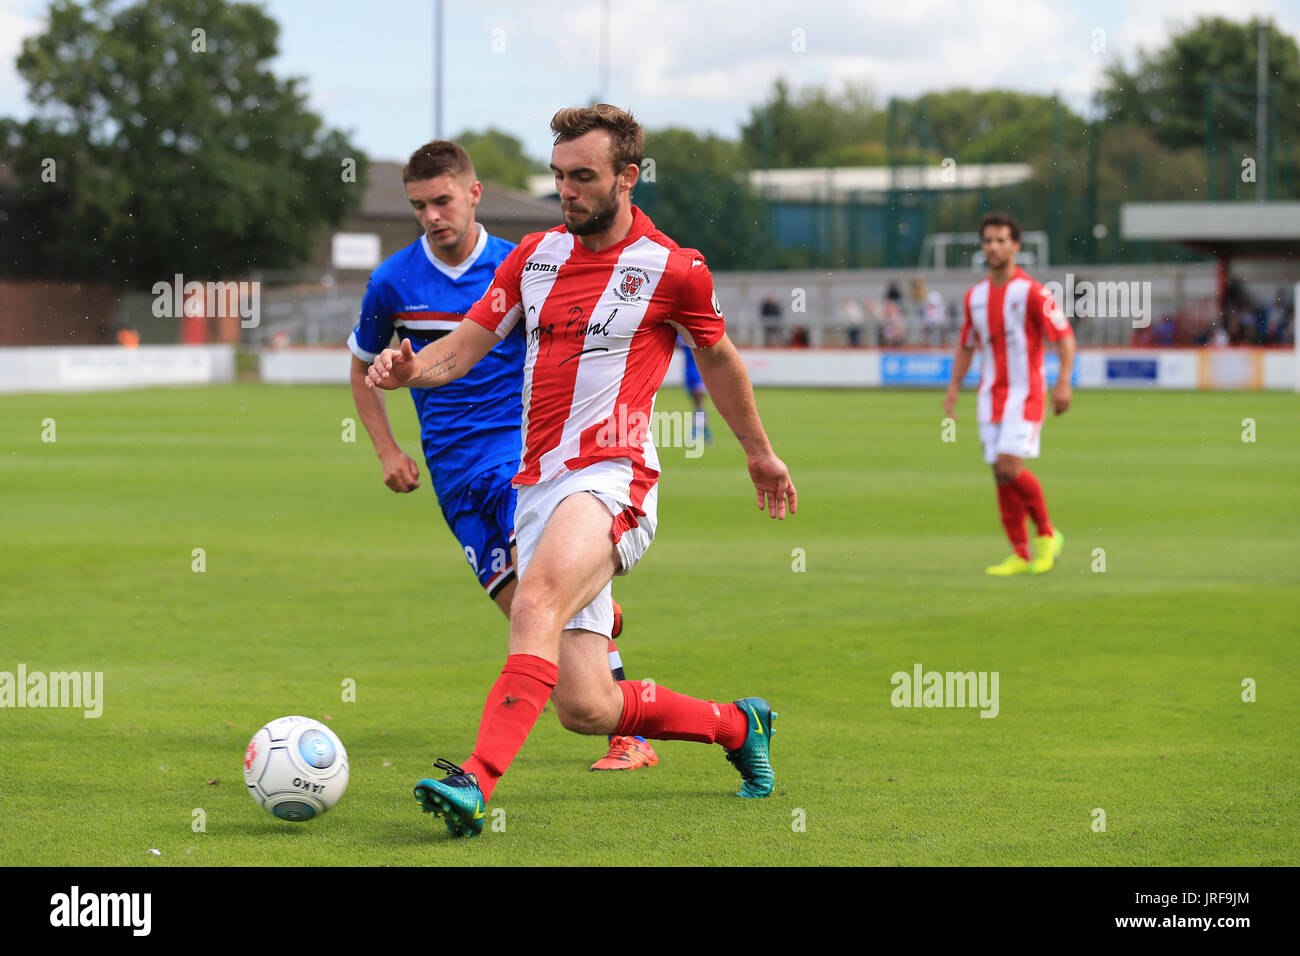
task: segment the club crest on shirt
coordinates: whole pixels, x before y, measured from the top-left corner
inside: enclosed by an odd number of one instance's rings
[[[620,299],[626,302],[634,302],[639,300],[641,291],[649,281],[649,275],[643,270],[636,267],[625,267],[619,271],[613,291]]]

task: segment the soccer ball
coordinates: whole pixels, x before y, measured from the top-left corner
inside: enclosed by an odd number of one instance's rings
[[[348,758],[343,744],[330,728],[315,720],[299,716],[287,716],[269,722],[257,732],[247,746],[243,760],[245,782],[253,799],[264,809],[281,819],[295,822],[308,820],[323,814],[336,804],[345,792],[349,778]]]

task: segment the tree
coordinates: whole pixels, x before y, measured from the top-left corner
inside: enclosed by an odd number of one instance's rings
[[[751,164],[756,168],[786,168],[833,165],[837,151],[870,140],[884,141],[883,114],[875,107],[873,94],[868,88],[847,86],[837,95],[819,87],[808,88],[793,99],[785,79],[777,79],[767,101],[751,109],[749,120],[742,129],[741,141]]]
[[[749,167],[740,144],[711,135],[702,137],[686,129],[670,128],[646,133],[642,174],[634,191],[633,200],[653,219],[655,225],[683,245],[701,250],[713,270],[762,268],[770,258],[766,208],[744,178]]]
[[[1173,33],[1167,46],[1155,51],[1140,50],[1131,72],[1120,62],[1108,67],[1101,101],[1110,115],[1117,120],[1150,129],[1161,144],[1172,149],[1201,146],[1210,132],[1226,140],[1255,141],[1255,90],[1258,66],[1257,43],[1259,21],[1235,22],[1219,17],[1203,17],[1191,26]],[[1267,42],[1269,79],[1275,86],[1280,129],[1274,132],[1279,144],[1295,144],[1300,133],[1300,114],[1294,106],[1300,99],[1300,51],[1294,38],[1269,25]],[[1206,93],[1210,82],[1239,91],[1244,110],[1213,109],[1213,130],[1206,130]]]
[[[209,278],[238,276],[253,268],[287,267],[309,259],[324,224],[337,224],[362,197],[367,159],[341,132],[325,129],[320,118],[306,109],[300,80],[275,78],[266,64],[276,56],[279,28],[257,5],[219,0],[140,0],[124,7],[109,0],[53,0],[47,32],[26,40],[16,63],[39,115],[21,124],[7,119],[0,130],[25,205],[38,207],[21,242],[40,246],[44,274],[91,276],[147,285],[177,273]]]
[[[466,130],[455,140],[471,154],[479,180],[527,190],[528,178],[531,174],[547,172],[548,167],[526,155],[522,143],[518,138],[494,128],[489,128],[481,134]]]

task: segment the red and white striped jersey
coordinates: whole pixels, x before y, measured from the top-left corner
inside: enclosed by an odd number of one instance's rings
[[[487,293],[467,312],[467,317],[504,338],[522,318],[527,338],[523,388],[523,449],[515,486],[532,485],[604,459],[629,458],[634,468],[633,505],[638,506],[659,475],[659,459],[648,430],[655,397],[665,377],[678,333],[690,348],[713,346],[725,333],[725,320],[713,288],[713,280],[699,251],[680,248],[633,205],[633,228],[623,241],[596,254],[588,250],[562,226],[526,236],[498,268]]]
[[[965,316],[960,342],[961,346],[979,348],[981,355],[981,377],[977,401],[977,420],[981,423],[1001,423],[1004,417],[1039,423],[1043,422],[1045,387],[1043,338],[1058,341],[1073,334],[1068,321],[1048,291],[1018,267],[1012,277],[1004,286],[996,286],[987,278],[968,289],[964,300]]]

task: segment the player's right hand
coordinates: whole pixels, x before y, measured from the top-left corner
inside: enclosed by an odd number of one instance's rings
[[[945,396],[944,403],[944,409],[946,417],[953,418],[955,421],[954,411],[959,394],[959,387],[950,385]]]
[[[773,453],[749,458],[748,469],[756,490],[758,508],[769,510],[769,517],[783,520],[787,513],[787,504],[789,515],[797,512],[797,493],[785,464]]]
[[[419,468],[415,461],[398,449],[397,451],[381,456],[384,484],[396,493],[405,493],[413,491],[420,486],[419,477]]]
[[[404,386],[413,375],[415,358],[409,339],[403,337],[399,349],[386,348],[377,356],[367,372],[366,384],[371,388],[376,387],[391,390]]]

